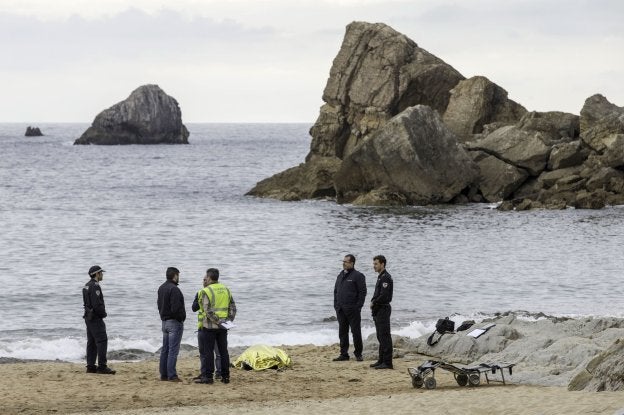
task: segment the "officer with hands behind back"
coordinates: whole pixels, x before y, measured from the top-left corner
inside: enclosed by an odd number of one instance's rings
[[[83,296],[84,313],[83,317],[85,321],[87,334],[86,361],[87,359],[87,373],[114,374],[117,372],[107,366],[107,337],[106,326],[103,320],[107,315],[103,296],[99,282],[102,281],[104,270],[98,265],[94,265],[89,269],[88,273],[91,279],[85,285],[82,290]],[[96,358],[98,364],[96,367]]]
[[[393,294],[393,281],[391,275],[385,270],[386,262],[386,258],[382,255],[378,255],[374,257],[373,264],[374,269],[378,274],[375,291],[370,304],[373,319],[375,323],[376,333],[379,344],[379,354],[378,361],[370,366],[376,369],[393,369],[392,357],[393,349],[390,327],[390,322],[391,308],[390,304]]]

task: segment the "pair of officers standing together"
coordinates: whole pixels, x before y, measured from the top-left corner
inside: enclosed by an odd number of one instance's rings
[[[355,359],[363,362],[363,344],[361,332],[361,308],[363,307],[367,291],[366,287],[365,276],[355,269],[355,257],[351,254],[344,256],[343,269],[337,277],[334,290],[334,305],[339,326],[340,355],[332,361],[345,361],[350,359],[348,352],[349,346],[349,328],[352,332]],[[370,366],[376,369],[393,369],[392,356],[393,349],[390,328],[391,303],[393,294],[393,281],[391,276],[386,270],[386,258],[382,255],[378,255],[373,258],[373,268],[378,274],[374,293],[370,302],[371,313],[375,324],[376,334],[379,343],[378,360]]]
[[[192,311],[198,311],[198,339],[200,358],[200,375],[194,379],[196,383],[209,384],[213,383],[213,375],[215,367],[215,350],[217,355],[217,376],[225,384],[229,383],[230,377],[229,368],[230,364],[227,346],[227,329],[221,326],[224,322],[234,320],[236,313],[236,306],[229,289],[219,282],[219,269],[209,268],[204,276],[202,289],[196,294]],[[183,324],[186,318],[183,294],[178,287],[180,271],[174,267],[169,267],[166,272],[166,281],[158,289],[157,305],[162,322],[163,341],[159,365],[160,377],[161,381],[182,382],[177,374],[176,365],[183,333]],[[89,269],[90,280],[83,288],[84,317],[87,329],[87,373],[115,374],[115,371],[107,366],[107,340],[106,327],[103,320],[106,316],[104,300],[99,283],[103,278],[104,269],[96,265]]]

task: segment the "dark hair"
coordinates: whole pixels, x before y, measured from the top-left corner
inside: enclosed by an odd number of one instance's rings
[[[384,265],[385,268],[386,264],[386,260],[385,256],[381,255],[378,255],[374,257],[373,260],[377,260],[378,261]]]
[[[179,274],[180,272],[177,268],[173,267],[168,267],[166,271],[166,278],[167,280],[171,280],[173,279],[175,275]]]
[[[345,255],[345,257],[348,257],[350,262],[354,264],[355,264],[356,259],[354,255],[350,254],[346,254],[348,255]]]
[[[207,276],[213,281],[218,281],[219,277],[219,270],[216,268],[208,268],[206,272]]]

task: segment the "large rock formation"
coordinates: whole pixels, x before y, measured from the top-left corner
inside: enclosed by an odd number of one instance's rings
[[[323,96],[324,103],[317,120],[311,129],[312,141],[306,163],[263,181],[247,194],[286,200],[336,196],[333,187],[333,175],[337,172],[342,160],[350,154],[363,139],[385,125],[387,121],[407,108],[419,104],[424,104],[442,113],[448,104],[451,89],[463,78],[461,74],[444,62],[421,48],[413,41],[384,24],[355,22],[348,25],[340,51],[334,60]],[[320,179],[310,172],[320,171]]]
[[[129,144],[188,144],[188,130],[182,123],[181,112],[176,100],[168,95],[156,85],[145,85],[138,88],[125,100],[105,110],[98,114],[92,124],[73,144],[99,144],[106,145]]]
[[[373,134],[365,138],[344,160],[335,177],[335,184],[338,202],[358,202],[358,197],[370,204],[384,204],[388,201],[400,200],[410,204],[432,204],[449,202],[476,179],[478,172],[474,163],[463,148],[458,145],[456,137],[443,123],[438,113],[428,106],[419,105],[409,108],[393,118]],[[374,191],[374,198],[369,194]]]
[[[325,197],[336,197],[338,201],[365,204],[422,204],[446,202],[503,202],[498,208],[520,210],[536,208],[601,208],[607,204],[624,204],[624,130],[624,108],[615,105],[599,94],[587,99],[580,116],[562,112],[529,112],[521,105],[509,99],[505,90],[481,75],[466,79],[450,66],[418,46],[411,40],[386,25],[356,22],[348,25],[342,46],[333,63],[323,95],[324,104],[311,131],[312,141],[305,163],[260,182],[248,194],[285,200]],[[432,116],[416,116],[412,106],[428,106],[441,115],[445,128],[438,123],[432,128]],[[470,161],[454,159],[462,151],[444,152],[442,148],[454,148],[458,141],[469,153]],[[472,171],[459,181],[452,171],[443,165],[462,165],[457,174]],[[399,121],[390,125],[389,120],[397,116]],[[433,136],[423,139],[425,130]],[[417,112],[423,115],[425,110],[421,107]]]

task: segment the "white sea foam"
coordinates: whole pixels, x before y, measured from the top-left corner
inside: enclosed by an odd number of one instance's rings
[[[82,359],[85,354],[85,345],[82,339],[65,337],[57,339],[47,340],[37,338],[28,338],[14,341],[4,340],[0,341],[0,356],[21,359],[59,360],[74,361]]]

